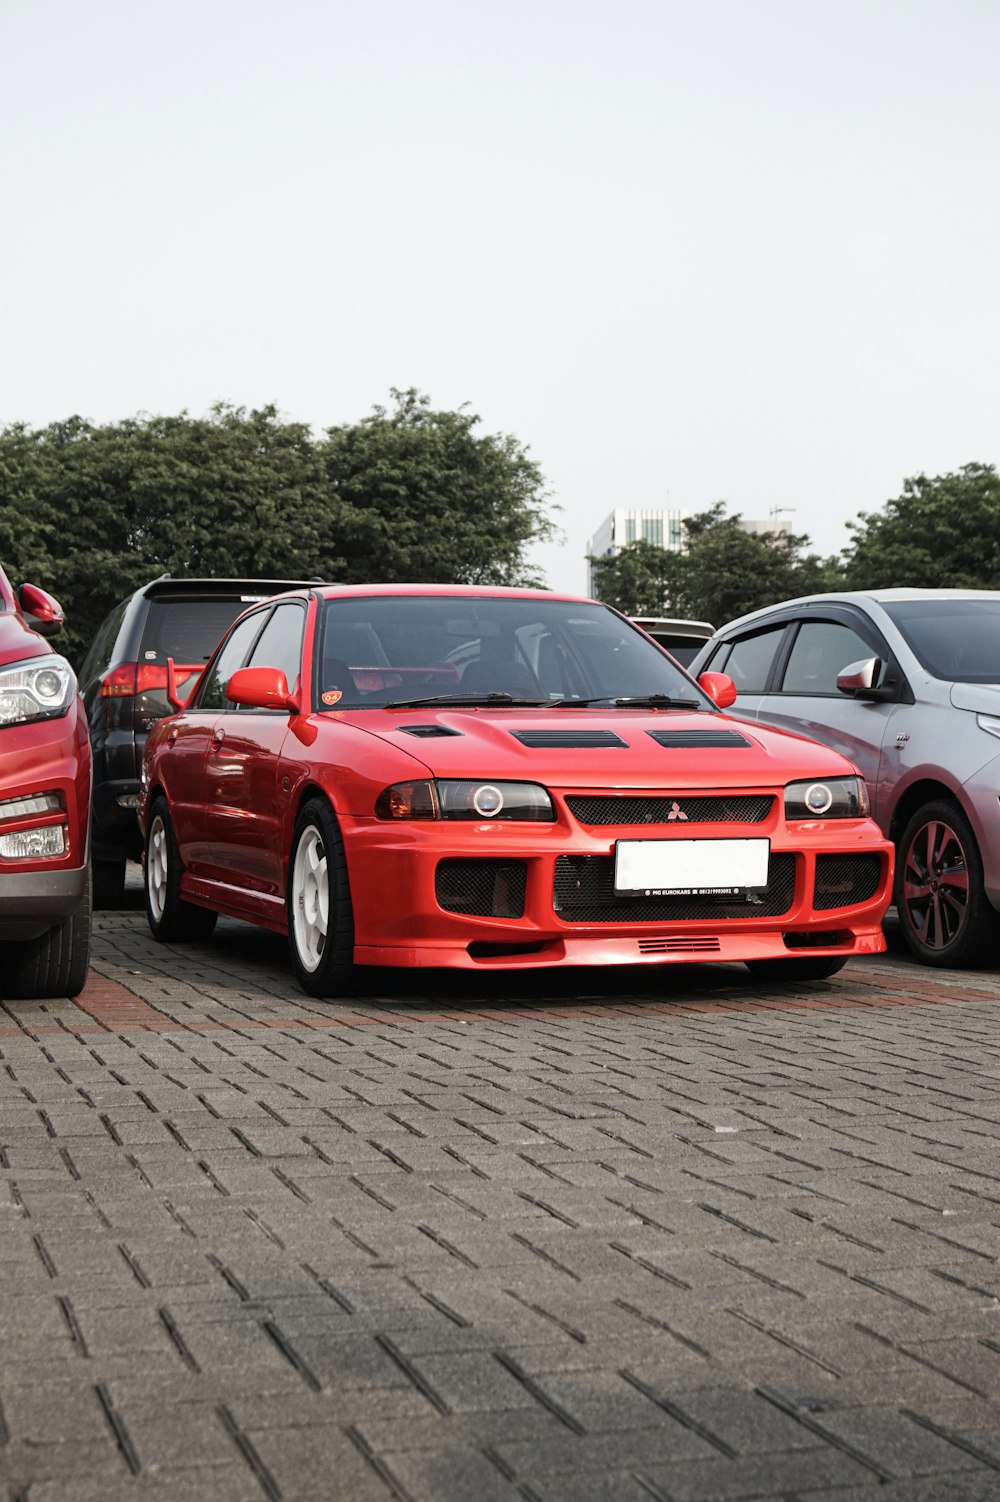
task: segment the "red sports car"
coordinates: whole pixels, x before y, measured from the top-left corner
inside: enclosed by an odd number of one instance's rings
[[[149,923],[159,940],[207,937],[219,912],[287,933],[294,968],[305,991],[321,997],[351,990],[357,966],[500,968],[739,960],[767,978],[810,980],[833,975],[851,955],[883,950],[881,923],[891,891],[892,848],[869,817],[866,789],[853,766],[831,750],[792,735],[732,721],[719,712],[735,695],[730,679],[708,673],[697,683],[630,621],[601,603],[523,589],[388,585],[302,589],[258,604],[230,628],[181,712],[158,723],[147,740],[139,802]]]

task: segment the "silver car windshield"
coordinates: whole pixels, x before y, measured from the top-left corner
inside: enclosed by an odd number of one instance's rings
[[[932,598],[918,600],[882,602],[882,607],[895,624],[925,670],[938,679],[966,683],[1000,683],[1000,599],[973,600]]]
[[[314,701],[318,710],[356,709],[409,703],[494,702],[547,706],[565,703],[616,702],[626,699],[668,701],[699,709],[714,708],[695,683],[629,623],[599,603],[509,597],[401,596],[361,596],[327,601],[323,608]]]

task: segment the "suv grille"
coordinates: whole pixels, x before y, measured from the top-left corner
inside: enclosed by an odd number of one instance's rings
[[[881,857],[873,852],[856,855],[821,855],[817,857],[813,909],[819,911],[854,905],[869,900],[878,889],[881,873]]]
[[[751,901],[737,901],[730,897],[687,896],[646,898],[616,894],[614,887],[614,856],[561,856],[556,861],[553,899],[555,911],[562,921],[572,923],[618,923],[742,919],[781,915],[792,906],[795,878],[795,856],[789,853],[777,853],[770,856],[767,891],[756,894]]]
[[[473,916],[519,918],[524,914],[526,880],[526,863],[522,861],[494,859],[445,859],[438,863],[435,874],[435,894],[439,906],[446,911]]]
[[[726,822],[756,824],[766,820],[772,809],[774,800],[772,795],[704,796],[690,796],[680,794],[655,796],[570,796],[565,799],[569,810],[584,825],[639,825],[677,822],[683,814],[688,822]]]

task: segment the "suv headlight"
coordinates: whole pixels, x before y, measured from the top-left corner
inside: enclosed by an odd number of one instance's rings
[[[0,727],[59,717],[67,712],[76,695],[77,681],[70,664],[61,656],[46,655],[0,669]]]
[[[552,822],[555,816],[550,796],[541,785],[508,781],[428,780],[397,784],[385,789],[376,802],[375,813],[380,818],[390,820],[464,820],[468,821],[507,820]]]
[[[867,817],[871,811],[865,781],[859,777],[840,777],[796,782],[786,785],[784,801],[785,817],[790,820],[848,818]]]

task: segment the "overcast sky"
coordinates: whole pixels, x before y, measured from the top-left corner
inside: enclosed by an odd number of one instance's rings
[[[778,513],[826,554],[847,544],[845,522],[899,494],[904,476],[999,460],[1000,6],[996,0],[516,0],[488,5],[471,0],[0,0],[3,297],[0,420],[43,424],[75,413],[109,422],[143,411],[204,413],[215,399],[279,410],[316,428],[361,418],[394,387],[418,386],[441,408],[468,402],[490,432],[513,432],[544,468],[567,541],[537,552],[552,587],[584,590],[586,541],[613,505],[727,506],[751,519]]]

